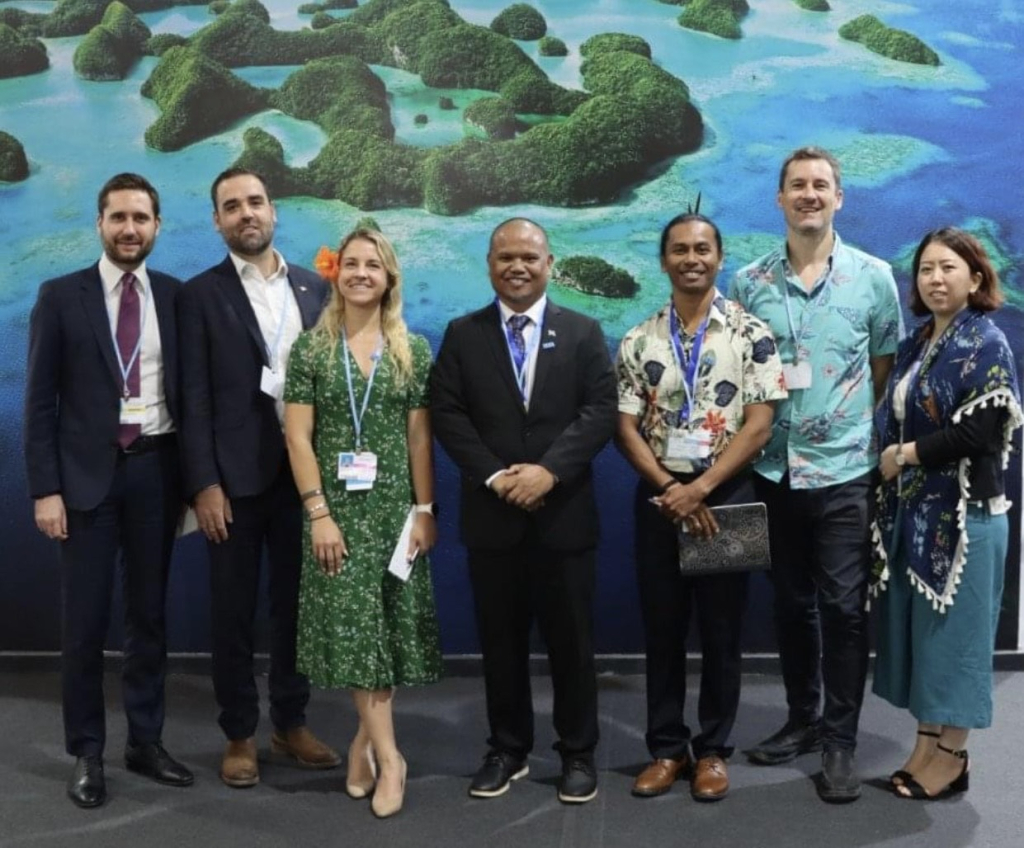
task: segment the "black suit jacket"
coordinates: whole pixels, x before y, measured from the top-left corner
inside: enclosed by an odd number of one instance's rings
[[[190,500],[201,489],[219,483],[230,497],[254,496],[268,489],[280,470],[285,448],[281,425],[277,416],[273,399],[260,390],[261,371],[269,362],[256,316],[229,255],[224,261],[189,280],[182,289],[178,301],[182,411],[180,431],[186,495]],[[300,311],[303,330],[314,326],[330,290],[325,281],[314,272],[289,264],[289,281]]]
[[[116,465],[122,385],[98,264],[42,284],[31,314],[24,412],[24,446],[30,495],[34,498],[60,492],[69,509],[91,510],[108,494]],[[178,421],[176,303],[180,280],[147,268],[157,315],[163,360],[165,397],[172,420]]]
[[[431,419],[439,441],[461,471],[461,538],[469,548],[507,548],[519,543],[533,523],[542,544],[553,549],[570,550],[594,546],[598,535],[598,520],[592,482],[591,461],[614,433],[617,417],[617,391],[608,351],[599,325],[590,318],[547,301],[529,411],[525,411],[512,366],[496,303],[449,323],[431,377]],[[545,499],[545,505],[531,514],[505,503],[484,484],[490,476],[514,463],[540,463],[560,480]]]

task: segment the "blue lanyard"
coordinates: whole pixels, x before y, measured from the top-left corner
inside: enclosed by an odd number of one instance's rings
[[[268,347],[267,352],[271,370],[276,372],[278,361],[278,355],[292,300],[290,282],[285,276],[283,288],[284,292],[280,319],[272,349]]]
[[[527,401],[527,381],[529,374],[529,364],[534,353],[537,349],[542,334],[543,324],[539,322],[533,331],[530,341],[525,347],[525,351],[521,366],[517,363],[514,348],[514,343],[511,329],[506,321],[502,319],[499,309],[499,319],[503,328],[511,363],[524,405]]]
[[[342,329],[343,352],[342,356],[346,374],[346,380],[355,435],[355,449],[357,453],[362,451],[361,435],[362,431],[362,424],[367,408],[375,376],[383,351],[383,338],[379,340],[378,345],[372,357],[372,366],[364,393],[361,410],[357,413],[355,397],[353,389],[352,374],[346,333]]]
[[[677,419],[677,427],[681,427],[688,422],[693,408],[699,361],[709,319],[710,309],[699,326],[694,339],[689,356],[687,356],[680,340],[681,330],[678,317],[674,305],[670,303],[670,335],[674,357],[679,368],[683,375],[683,386],[686,397]]]
[[[137,341],[127,364],[125,364],[116,338],[116,327],[112,326],[111,331],[115,354],[122,379],[122,397],[127,401],[130,396],[128,382],[130,373],[140,355],[147,315],[147,303],[148,295],[140,280],[140,292],[139,303],[141,311],[139,334]]]

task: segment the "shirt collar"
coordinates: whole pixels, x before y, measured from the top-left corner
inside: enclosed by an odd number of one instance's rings
[[[826,277],[830,275],[834,267],[837,254],[840,248],[841,242],[838,232],[833,229],[833,245],[822,277]],[[781,250],[781,260],[784,272],[787,277],[795,276],[793,269],[788,257],[788,242],[784,240]]]
[[[258,279],[263,279],[262,275],[258,268],[252,263],[233,252],[229,252],[229,256],[240,278],[251,277],[255,276]],[[270,278],[287,277],[289,269],[284,257],[275,249],[272,250],[277,262],[277,270]]]
[[[510,317],[516,314],[523,314],[530,318],[535,326],[540,326],[542,321],[547,302],[546,293],[525,312],[517,313],[511,309],[499,299],[498,304],[503,326],[507,323]]]
[[[120,293],[118,287],[122,277],[127,273],[114,264],[104,251],[100,258],[98,268],[105,293],[108,297],[112,297]],[[138,280],[141,294],[145,296],[149,286],[148,276],[144,262],[131,272]]]
[[[716,292],[709,307],[708,316],[708,324],[716,323],[723,327],[726,325],[725,306],[725,298],[720,291],[716,288]],[[664,313],[664,318],[667,323],[670,319],[670,313],[674,308],[674,302],[670,296],[667,306]],[[680,327],[682,321],[681,317],[677,313],[677,317],[680,321]]]

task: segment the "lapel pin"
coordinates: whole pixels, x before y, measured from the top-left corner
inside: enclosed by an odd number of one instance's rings
[[[299,291],[301,292],[305,292],[307,291],[307,287],[302,285],[299,286]]]
[[[556,346],[554,342],[546,342],[542,344],[542,349],[552,349]]]
[[[556,336],[556,332],[553,328],[549,328],[547,332],[548,335],[552,337]]]

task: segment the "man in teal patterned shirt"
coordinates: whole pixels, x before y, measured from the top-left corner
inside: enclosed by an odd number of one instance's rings
[[[877,464],[872,421],[873,406],[882,395],[902,330],[898,291],[889,265],[843,243],[833,228],[833,217],[843,204],[840,167],[834,156],[819,147],[804,147],[791,154],[781,168],[777,201],[787,221],[786,243],[737,272],[730,295],[771,327],[779,346],[789,398],[777,406],[771,439],[756,467],[758,492],[769,508],[777,637],[789,711],[783,728],[747,752],[753,762],[766,765],[788,762],[803,753],[823,749],[823,769],[817,780],[818,794],[828,802],[848,802],[860,797],[860,784],[853,761],[868,658],[866,591],[869,568],[869,529],[872,473]]]

